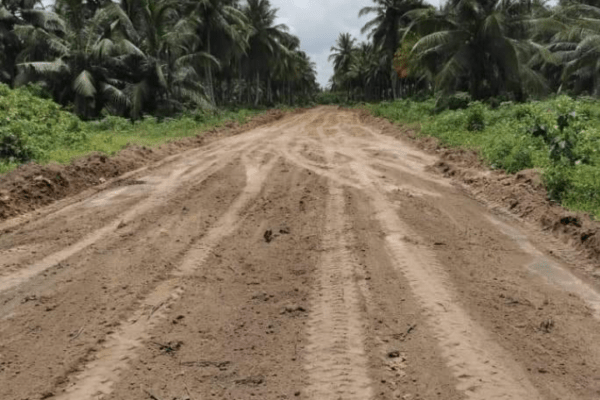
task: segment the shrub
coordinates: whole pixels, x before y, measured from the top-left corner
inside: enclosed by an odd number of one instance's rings
[[[436,111],[439,112],[447,109],[452,110],[467,109],[471,100],[472,100],[470,94],[463,92],[459,92],[447,96],[443,95],[438,98],[436,104]]]
[[[551,166],[544,171],[543,177],[548,193],[549,198],[559,202],[563,199],[565,193],[569,192],[571,188],[571,183],[568,169],[563,166]]]
[[[315,100],[317,104],[324,105],[332,105],[341,104],[345,102],[346,96],[340,93],[336,92],[322,92],[316,95]]]
[[[43,88],[34,86],[12,90],[5,85],[0,84],[0,172],[4,173],[24,162],[33,161],[43,163],[51,160],[66,163],[70,162],[73,158],[94,151],[112,153],[119,150],[129,143],[151,146],[160,144],[176,138],[197,135],[201,130],[218,126],[228,120],[237,120],[244,123],[248,117],[258,113],[250,110],[223,111],[218,113],[200,111],[177,118],[166,118],[159,122],[153,117],[146,117],[134,124],[124,118],[113,116],[105,116],[102,120],[85,122],[50,100],[38,97],[43,94]]]
[[[0,133],[0,159],[4,159],[11,163],[24,163],[29,161],[34,158],[34,152],[32,148],[28,146],[23,138],[9,133]]]
[[[484,106],[478,102],[474,102],[469,107],[469,111],[467,119],[467,130],[472,131],[484,131],[485,127]]]

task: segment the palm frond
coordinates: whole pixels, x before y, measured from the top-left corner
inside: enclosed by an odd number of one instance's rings
[[[414,53],[419,53],[433,47],[444,45],[448,44],[452,42],[459,42],[465,40],[468,36],[467,32],[455,31],[438,31],[423,37],[416,42],[412,50]]]
[[[72,88],[77,95],[87,98],[94,98],[96,93],[96,89],[94,79],[91,73],[87,70],[83,70],[75,79],[73,82]]]
[[[63,32],[67,29],[65,23],[61,17],[57,14],[53,12],[43,10],[35,9],[25,9],[21,11],[23,18],[33,25],[52,31],[58,31]]]
[[[103,83],[100,85],[103,96],[112,104],[116,107],[119,108],[129,109],[131,106],[131,102],[127,94],[123,91],[119,89],[115,86],[109,83]]]
[[[149,83],[145,80],[140,82],[132,85],[130,87],[131,115],[133,119],[137,119],[140,117],[144,102],[145,102],[150,92],[150,87]]]
[[[57,60],[49,62],[28,62],[19,64],[16,66],[24,71],[33,72],[42,76],[51,74],[64,72],[69,70],[69,66],[61,59],[57,59]]]

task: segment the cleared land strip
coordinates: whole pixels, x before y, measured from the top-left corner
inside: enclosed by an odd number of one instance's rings
[[[558,247],[540,240],[544,235],[519,229],[518,221],[490,221],[489,210],[428,168],[438,157],[420,152],[407,142],[382,136],[379,130],[362,123],[353,112],[322,107],[217,142],[134,176],[139,183],[117,185],[52,210],[41,210],[39,218],[12,226],[2,239],[0,277],[0,398],[80,400],[147,398],[146,388],[162,399],[255,398],[277,400],[294,398],[318,400],[427,399],[595,400],[600,390],[600,329],[592,306],[598,297],[594,282],[567,275],[574,267],[554,256]],[[551,283],[541,278],[531,263],[548,259],[561,266],[560,274],[541,264]]]

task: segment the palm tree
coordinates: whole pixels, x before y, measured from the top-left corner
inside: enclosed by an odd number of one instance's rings
[[[287,50],[283,43],[287,39],[286,34],[288,27],[282,24],[274,25],[278,10],[272,7],[269,0],[248,0],[246,5],[243,10],[252,30],[249,39],[249,46],[247,54],[247,61],[251,72],[252,70],[256,80],[255,105],[259,104],[261,96],[260,85],[260,77],[262,73],[275,64],[277,59],[281,59],[286,54]],[[270,91],[270,77],[268,85],[267,91]]]
[[[413,50],[421,67],[429,70],[435,81],[436,88],[445,91],[468,90],[474,99],[480,99],[506,92],[513,93],[519,100],[524,98],[526,86],[541,92],[546,86],[543,77],[526,62],[538,54],[544,54],[542,47],[531,40],[522,38],[527,30],[526,18],[515,18],[510,16],[511,9],[516,3],[509,0],[451,0],[444,9],[438,11],[431,8],[411,11],[406,15],[414,20],[405,33],[413,32],[422,37],[414,46]]]
[[[355,53],[355,39],[348,33],[341,33],[338,37],[335,45],[331,47],[330,51],[332,52],[328,58],[329,62],[333,61],[334,71],[334,79],[335,85],[341,88],[346,87],[348,90],[348,97],[350,96],[350,92],[347,80],[348,80],[348,74],[353,63],[354,63]]]
[[[163,111],[180,110],[184,101],[190,101],[198,106],[207,106],[204,87],[200,82],[199,69],[208,65],[219,65],[218,61],[212,56],[200,49],[200,42],[196,33],[196,25],[194,19],[181,16],[174,3],[155,0],[139,0],[135,3],[123,4],[123,8],[127,10],[134,16],[137,27],[128,35],[140,44],[138,48],[131,44],[136,50],[127,57],[128,71],[133,72],[127,81],[134,82],[125,85],[131,106],[131,117],[138,118],[145,104],[151,103],[155,107],[160,106]]]
[[[85,22],[80,12],[84,7],[84,2],[80,0],[67,0],[56,5],[70,19],[66,21],[60,20],[60,25],[66,27],[62,36],[54,35],[48,31],[42,31],[33,26],[25,26],[18,33],[30,38],[31,44],[24,49],[19,57],[21,61],[18,65],[20,72],[16,84],[22,84],[32,80],[43,80],[47,82],[59,102],[66,103],[73,100],[77,114],[86,117],[95,116],[106,101],[125,102],[124,96],[111,84],[109,69],[119,64],[118,56],[134,51],[132,47],[124,44],[124,39],[113,41],[118,24],[111,25],[112,30],[106,28],[106,21],[111,21],[116,17],[125,17],[118,7],[114,4],[103,9]],[[31,61],[39,49],[40,43],[47,46],[47,58],[56,57],[51,61]]]
[[[0,6],[0,80],[13,85],[16,74],[16,64],[23,61],[42,60],[49,54],[61,54],[64,50],[57,36],[63,34],[65,29],[63,21],[56,13],[39,8],[38,0],[4,0]]]
[[[600,8],[592,5],[574,3],[557,8],[551,16],[539,18],[535,22],[543,27],[540,31],[546,35],[550,34],[547,47],[557,58],[556,64],[562,66],[559,91],[566,87],[578,94],[589,89],[596,94],[600,94],[600,79],[598,79],[600,72]]]
[[[247,44],[249,31],[248,22],[243,12],[236,6],[234,2],[226,0],[198,0],[192,4],[191,12],[194,16],[197,26],[197,30],[203,41],[205,52],[210,55],[214,54],[213,45],[213,41],[217,38],[224,42],[219,48],[227,48],[231,47],[246,48]],[[215,103],[212,63],[206,63],[207,89],[211,103]]]
[[[307,99],[309,91],[316,91],[314,66],[301,50],[298,38],[286,32],[287,27],[275,24],[276,11],[267,0],[250,0],[242,9],[237,0],[204,0],[177,2],[170,0],[122,0],[118,3],[108,0],[57,0],[51,11],[45,9],[35,0],[0,0],[0,81],[18,85],[31,81],[42,81],[54,96],[55,100],[65,105],[73,104],[76,112],[87,119],[98,116],[102,110],[136,119],[143,113],[173,113],[189,107],[210,107],[217,102],[217,94],[224,101],[241,102],[234,94],[233,78],[238,75],[237,88],[255,87],[254,103],[258,105],[263,99],[261,88],[267,87],[266,101],[271,104],[274,99],[293,98],[292,91],[297,90]]]
[[[383,51],[384,60],[382,60],[390,74],[392,82],[392,88],[395,99],[397,96],[396,89],[396,75],[392,69],[392,62],[394,55],[399,47],[401,35],[401,29],[407,26],[411,22],[405,15],[411,10],[424,8],[422,0],[373,0],[376,5],[362,8],[359,13],[359,17],[370,14],[375,14],[375,17],[364,25],[361,31],[363,33],[367,33],[372,40],[374,45],[380,47]]]

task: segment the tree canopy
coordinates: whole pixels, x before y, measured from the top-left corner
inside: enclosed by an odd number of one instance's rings
[[[426,4],[419,0],[373,0],[374,5],[359,10],[359,16],[374,15],[364,26],[363,33],[369,33],[369,43],[358,43],[349,34],[341,33],[330,55],[334,61],[334,74],[331,81],[332,89],[345,91],[350,98],[369,100],[396,98],[418,93],[439,93],[468,92],[473,99],[480,100],[495,97],[518,100],[543,96],[550,93],[563,92],[594,95],[600,94],[600,9],[591,1],[564,0],[555,5],[537,0],[448,0],[438,8]]]
[[[104,113],[137,118],[146,113],[167,115],[189,108],[244,104],[265,105],[309,101],[318,90],[315,66],[301,49],[299,39],[289,33],[286,26],[275,24],[277,11],[268,0],[249,0],[242,3],[236,0],[58,0],[47,8],[38,0],[0,0],[0,81],[14,87],[33,82],[41,83],[58,103],[71,107],[81,117],[94,118]]]

